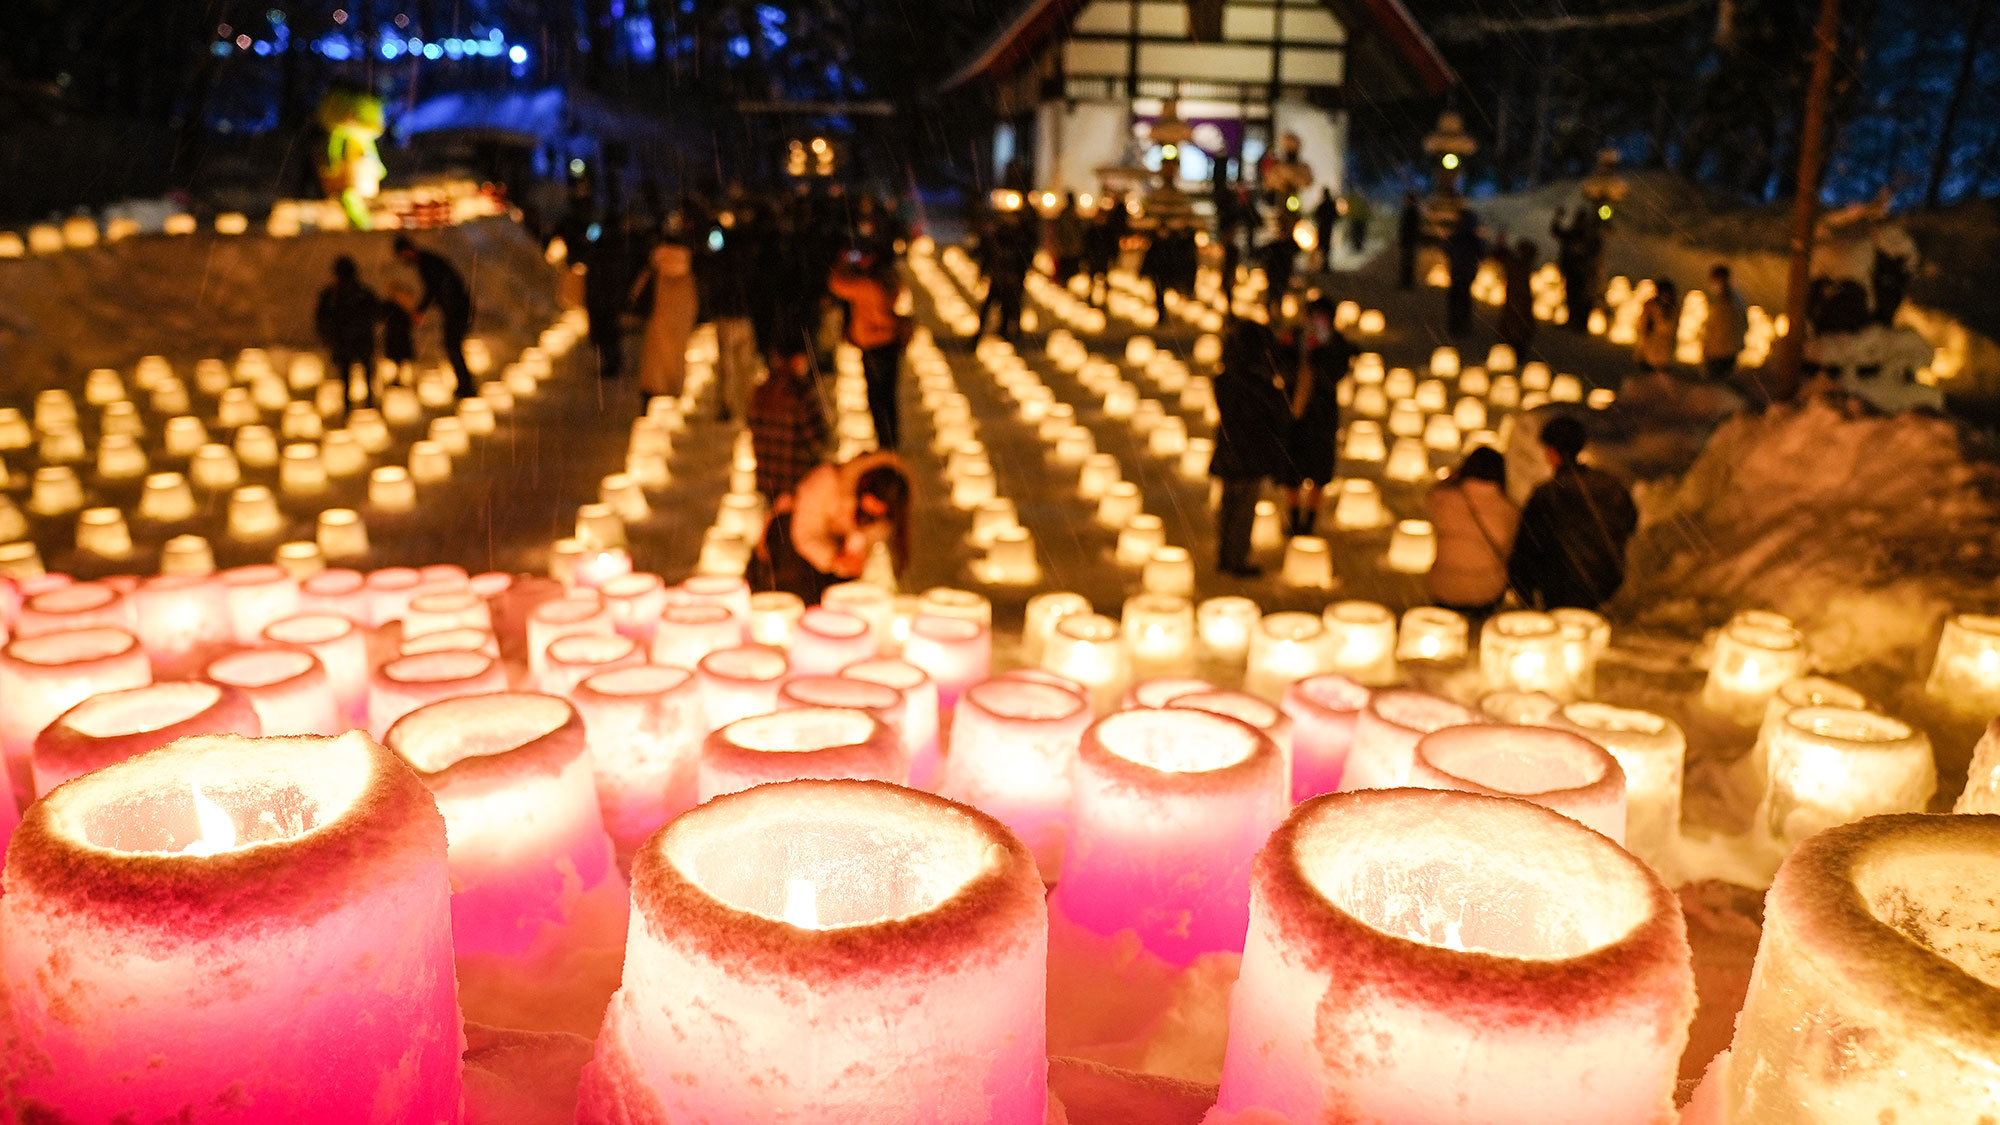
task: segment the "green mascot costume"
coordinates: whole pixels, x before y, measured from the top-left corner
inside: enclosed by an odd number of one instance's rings
[[[330,196],[337,198],[354,228],[366,230],[372,227],[367,201],[377,194],[385,171],[375,143],[385,129],[382,100],[364,91],[337,88],[328,92],[319,103],[318,120],[329,136],[320,171],[323,186]]]

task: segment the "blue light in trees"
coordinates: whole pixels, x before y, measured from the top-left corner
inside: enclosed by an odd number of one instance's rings
[[[435,60],[443,56],[443,48],[438,43],[430,43],[423,46],[423,53],[425,58],[431,60]]]
[[[751,52],[751,47],[749,39],[743,36],[737,36],[730,39],[728,45],[729,52],[738,59],[748,58]]]
[[[524,46],[516,45],[508,49],[508,57],[511,62],[517,65],[524,65],[528,59],[528,51]]]

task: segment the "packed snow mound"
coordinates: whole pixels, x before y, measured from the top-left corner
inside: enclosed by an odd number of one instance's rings
[[[1642,623],[1697,632],[1744,608],[1765,608],[1789,615],[1805,630],[1818,668],[1835,673],[1873,662],[1917,662],[1934,636],[1939,618],[1953,608],[1984,604],[2000,566],[1994,554],[1996,468],[1966,459],[1954,423],[1929,415],[1855,416],[1823,398],[1734,419],[1721,425],[1687,474],[1674,484],[1639,491],[1643,527],[1629,550],[1629,577],[1620,598],[1621,615]]]

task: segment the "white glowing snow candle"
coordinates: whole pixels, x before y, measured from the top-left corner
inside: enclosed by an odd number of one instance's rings
[[[1671,892],[1635,858],[1573,820],[1522,801],[1443,791],[1398,789],[1323,796],[1299,807],[1271,837],[1255,864],[1249,936],[1234,992],[1219,1107],[1235,1113],[1256,1107],[1294,1121],[1455,1122],[1475,1118],[1498,1125],[1582,1125],[1673,1120],[1676,1071],[1696,1002],[1683,916]]]
[[[1807,657],[1802,637],[1794,627],[1738,619],[1729,623],[1716,638],[1711,666],[1701,697],[1704,707],[1746,726],[1759,721],[1769,699],[1783,683],[1806,672]]]
[[[1445,728],[1424,736],[1417,745],[1410,775],[1411,786],[1520,798],[1562,813],[1622,845],[1626,810],[1624,775],[1616,760],[1598,744],[1570,731],[1541,727],[1472,724]]]
[[[1353,736],[1339,783],[1340,791],[1395,787],[1409,784],[1409,775],[1418,742],[1423,736],[1444,728],[1477,722],[1477,716],[1462,705],[1424,692],[1406,689],[1393,689],[1376,692],[1355,719]]]
[[[1000,819],[1028,844],[1045,874],[1052,877],[1061,862],[1071,790],[1070,775],[1079,740],[1093,718],[1089,700],[1057,685],[1018,679],[996,679],[974,685],[965,692],[951,720],[951,753],[946,760],[942,794],[979,808]]]
[[[349,725],[358,725],[365,720],[368,677],[368,649],[366,636],[352,620],[334,612],[307,612],[273,622],[263,632],[263,643],[303,650],[316,657],[324,670],[340,716]]]
[[[1488,689],[1542,692],[1558,698],[1570,698],[1573,688],[1561,630],[1553,616],[1535,611],[1523,610],[1495,614],[1483,624],[1480,640],[1480,672]]]
[[[585,724],[602,816],[620,861],[625,867],[645,839],[674,817],[697,804],[695,774],[700,745],[708,729],[702,713],[699,688],[693,673],[686,669],[641,664],[594,673],[575,688],[570,696]]]
[[[361,734],[333,739],[194,738],[76,779],[30,809],[9,850],[0,921],[9,938],[0,957],[14,1018],[9,1093],[62,1120],[211,1120],[248,1115],[272,1121],[451,1122],[460,1118],[460,1028],[449,921],[444,825],[425,790],[407,769]]]
[[[902,698],[901,717],[893,724],[900,733],[910,771],[910,784],[918,788],[935,789],[939,785],[943,768],[939,747],[940,709],[938,687],[923,669],[902,659],[882,657],[859,662],[841,670],[841,677],[887,686],[899,692]]]
[[[957,617],[932,616],[920,612],[911,622],[902,652],[904,660],[924,671],[936,686],[940,709],[948,714],[954,708],[961,693],[972,684],[984,679],[991,673],[992,639],[990,628],[980,622]]]
[[[612,1003],[579,1091],[577,1121],[585,1125],[630,1121],[634,1112],[678,1120],[775,1121],[787,1117],[829,1125],[916,1125],[944,1121],[1042,1125],[1047,1109],[1044,1003],[1047,918],[1041,884],[1027,850],[997,822],[970,809],[912,790],[857,781],[800,781],[724,796],[681,817],[643,848],[634,864],[632,918],[622,987]]]
[[[367,708],[369,732],[385,734],[394,722],[417,708],[436,701],[504,690],[507,686],[506,670],[496,658],[481,651],[446,650],[399,656],[376,669],[370,679]]]
[[[1272,700],[1281,698],[1285,687],[1295,681],[1330,670],[1331,653],[1324,621],[1318,614],[1284,611],[1263,616],[1251,634],[1244,686],[1246,690]]]
[[[802,707],[742,718],[711,731],[702,746],[697,769],[697,796],[702,801],[759,785],[804,778],[884,780],[900,784],[907,779],[907,768],[896,732],[865,711],[828,707]]]
[[[646,663],[646,650],[630,637],[612,633],[608,634],[577,634],[558,638],[547,647],[544,670],[536,685],[537,689],[547,694],[567,696],[586,678],[599,671]]]
[[[96,627],[29,637],[17,637],[0,649],[0,738],[13,791],[20,800],[34,792],[30,754],[36,737],[52,721],[79,702],[103,692],[143,686],[151,682],[151,670],[143,647],[133,634],[115,627]]]
[[[718,728],[741,718],[775,711],[778,687],[791,670],[785,652],[764,645],[744,645],[715,651],[700,660],[696,668],[705,713],[711,728]]]
[[[1110,710],[1130,677],[1130,661],[1119,624],[1107,617],[1093,613],[1078,613],[1061,617],[1043,648],[1041,667],[1082,685],[1089,691],[1093,706],[1099,710]]]
[[[878,644],[867,620],[856,615],[822,607],[809,607],[802,614],[789,653],[792,668],[801,674],[833,674],[846,665],[871,657],[877,653]]]
[[[1384,686],[1396,681],[1397,620],[1395,614],[1384,606],[1372,602],[1348,600],[1331,603],[1321,613],[1328,633],[1327,645],[1331,655],[1330,670],[1345,675],[1359,683],[1370,686]]]
[[[341,713],[326,672],[315,655],[303,648],[255,648],[225,655],[208,663],[203,678],[242,691],[256,709],[263,733],[271,735],[333,735],[349,728],[349,723]]]
[[[1680,728],[1670,720],[1651,712],[1583,701],[1562,707],[1560,722],[1602,746],[1617,759],[1625,776],[1627,804],[1625,846],[1670,879],[1677,870],[1686,739]]]
[[[1106,717],[1085,731],[1078,747],[1068,846],[1051,908],[1086,929],[1108,936],[1131,930],[1146,950],[1183,965],[1202,953],[1241,950],[1249,909],[1249,871],[1254,854],[1288,810],[1286,770],[1276,744],[1247,724],[1216,713],[1172,709],[1123,711]]]
[[[1929,739],[1906,722],[1878,713],[1834,707],[1802,707],[1788,711],[1772,730],[1769,742],[1770,784],[1766,804],[1760,815],[1771,837],[1788,847],[1819,831],[1879,813],[1922,812],[1936,788],[1936,771]]]
[[[1974,614],[1957,614],[1946,620],[1938,643],[1926,685],[1927,694],[1963,714],[1983,718],[2000,714],[2000,617]]]

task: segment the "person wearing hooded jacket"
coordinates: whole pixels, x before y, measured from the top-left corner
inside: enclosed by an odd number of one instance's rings
[[[1256,505],[1264,480],[1289,474],[1287,447],[1293,420],[1289,404],[1278,383],[1278,340],[1268,325],[1249,319],[1236,319],[1225,342],[1221,368],[1212,383],[1219,417],[1209,474],[1221,482],[1221,500],[1218,513],[1218,571],[1243,579],[1260,576],[1262,570],[1249,563],[1250,543]]]
[[[1595,610],[1610,599],[1623,583],[1626,545],[1638,527],[1637,509],[1624,485],[1609,473],[1581,464],[1578,458],[1588,439],[1584,425],[1573,416],[1559,416],[1543,425],[1539,440],[1554,471],[1551,478],[1535,489],[1524,507],[1508,567],[1513,588],[1527,604],[1544,609],[1575,607]]]
[[[1426,514],[1434,529],[1438,553],[1427,577],[1427,590],[1435,603],[1471,618],[1483,617],[1497,608],[1508,588],[1508,565],[1521,513],[1507,496],[1505,458],[1490,446],[1472,449],[1448,478],[1435,485],[1425,497]]]

